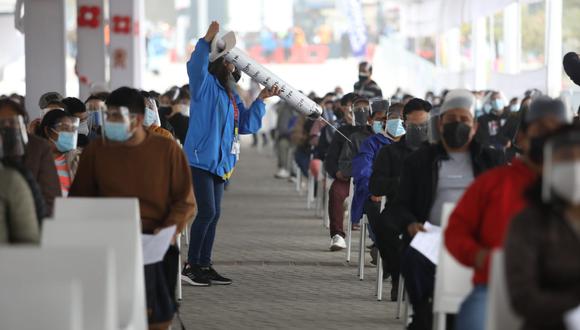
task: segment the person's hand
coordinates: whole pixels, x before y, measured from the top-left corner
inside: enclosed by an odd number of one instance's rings
[[[372,195],[370,198],[371,201],[375,203],[380,203],[382,201],[382,197],[380,196],[376,196]]]
[[[258,98],[263,100],[273,96],[279,96],[280,94],[280,88],[276,85],[269,89],[265,88],[261,90],[260,95],[259,93]]]
[[[409,225],[408,224],[407,230],[410,236],[410,237],[414,237],[418,232],[426,232],[425,228],[424,228],[423,224],[417,222]]]
[[[215,37],[219,31],[220,27],[218,22],[216,21],[212,21],[212,22],[208,28],[208,29],[204,38],[207,43],[208,41],[208,43],[212,42]]]
[[[490,252],[488,249],[480,249],[477,253],[475,259],[475,268],[478,270],[483,270],[487,258]]]

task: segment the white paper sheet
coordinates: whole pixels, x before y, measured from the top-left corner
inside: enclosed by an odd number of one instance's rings
[[[175,225],[165,228],[155,235],[143,234],[142,237],[143,257],[144,265],[147,265],[159,262],[163,259],[170,245],[172,238],[176,232],[176,227]]]
[[[578,306],[578,307],[570,311],[565,314],[565,321],[567,329],[572,330],[580,330],[580,306]]]
[[[418,251],[426,257],[432,262],[436,265],[438,264],[441,245],[442,235],[441,228],[430,223],[426,222],[424,225],[426,232],[421,232],[417,233],[409,245]]]

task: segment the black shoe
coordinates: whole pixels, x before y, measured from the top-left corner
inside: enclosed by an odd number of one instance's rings
[[[211,280],[212,284],[219,285],[229,285],[233,283],[234,282],[230,279],[222,276],[214,270],[212,266],[208,268],[204,269],[204,272],[209,279]]]
[[[370,262],[371,264],[376,266],[377,265],[377,261],[379,256],[378,255],[378,248],[373,246],[371,249],[370,253],[371,257],[371,261]]]
[[[181,276],[181,280],[193,286],[209,286],[212,284],[210,279],[207,275],[201,268],[200,266],[195,266],[185,265],[182,271]]]

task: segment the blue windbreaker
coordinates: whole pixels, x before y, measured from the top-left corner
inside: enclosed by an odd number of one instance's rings
[[[234,141],[234,108],[227,92],[213,75],[208,72],[210,44],[202,38],[198,42],[187,64],[187,70],[189,78],[189,87],[191,95],[189,127],[184,146],[184,150],[188,158],[189,165],[212,173],[226,180],[230,178],[232,174],[237,161],[236,156],[231,152]],[[263,101],[258,99],[247,109],[237,94],[233,91],[239,112],[239,134],[254,134],[261,128],[262,118],[265,113],[265,105]]]
[[[364,203],[370,198],[369,185],[369,181],[372,174],[374,160],[380,149],[384,146],[392,143],[392,140],[382,134],[375,134],[362,142],[359,149],[359,153],[352,159],[352,174],[354,185],[354,194],[351,209],[351,223],[358,223],[362,217],[363,213]]]

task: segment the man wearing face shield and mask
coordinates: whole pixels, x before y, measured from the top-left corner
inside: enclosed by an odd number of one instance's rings
[[[577,329],[580,300],[580,149],[580,128],[577,124],[562,127],[546,139],[543,157],[542,177],[526,192],[526,206],[511,222],[506,236],[505,249],[505,271],[510,302],[516,314],[523,319],[522,329]]]
[[[354,84],[354,92],[369,99],[382,99],[382,90],[374,80],[372,80],[372,73],[373,69],[371,64],[365,61],[359,64],[359,78],[358,82]]]
[[[451,216],[445,234],[445,243],[448,250],[459,262],[475,270],[473,280],[474,288],[460,308],[456,321],[457,329],[484,329],[484,322],[486,314],[487,288],[491,250],[502,247],[504,236],[513,217],[521,211],[526,204],[524,193],[533,183],[540,173],[542,162],[542,142],[545,136],[552,133],[568,122],[565,106],[561,101],[544,96],[540,96],[533,100],[520,125],[517,142],[523,153],[520,158],[515,158],[511,165],[506,165],[493,169],[478,177],[465,192]]]
[[[483,147],[474,140],[477,127],[475,116],[475,98],[469,90],[452,90],[446,96],[440,111],[439,129],[442,141],[434,145],[424,145],[405,159],[401,179],[399,193],[393,206],[385,216],[400,222],[400,229],[406,246],[418,232],[425,231],[424,223],[428,221],[435,226],[440,226],[442,209],[445,203],[456,203],[474,178],[485,171],[503,163],[503,154],[498,151]],[[409,329],[432,329],[432,303],[436,266],[422,254],[408,245],[403,251],[401,270],[414,312],[413,321]]]
[[[328,150],[324,165],[327,172],[334,180],[330,188],[329,199],[330,237],[331,237],[330,250],[337,251],[346,248],[345,233],[343,228],[344,216],[344,201],[348,197],[350,189],[350,183],[352,167],[352,157],[358,153],[358,147],[362,141],[373,134],[372,127],[368,125],[370,117],[370,104],[367,98],[360,96],[356,96],[353,101],[350,113],[352,120],[352,124],[342,126],[339,130],[340,134],[335,134]],[[347,137],[350,141],[346,140],[343,135]]]
[[[149,132],[151,132],[172,139],[174,138],[172,133],[165,129],[161,127],[161,122],[156,101],[149,92],[142,91],[139,93],[143,96],[145,103],[145,115],[143,124]]]
[[[477,132],[477,139],[479,143],[500,150],[504,150],[509,144],[510,138],[504,135],[505,131],[503,129],[509,118],[510,112],[506,110],[507,109],[503,96],[500,92],[494,91],[489,96],[484,104],[484,114],[478,118],[478,124],[479,128]]]
[[[126,87],[121,87],[111,93],[107,100],[107,110],[104,117],[104,138],[93,141],[84,151],[81,157],[75,179],[70,189],[70,196],[81,197],[134,197],[139,199],[142,233],[153,234],[164,228],[176,226],[173,243],[169,248],[161,262],[145,266],[145,279],[146,287],[166,288],[168,295],[160,299],[147,293],[147,305],[149,310],[155,305],[159,306],[156,310],[175,311],[174,297],[179,251],[175,243],[175,237],[183,230],[195,211],[195,203],[187,159],[178,144],[173,140],[148,132],[143,125],[145,114],[145,102],[139,91]],[[152,328],[168,328],[174,315],[162,315],[150,314],[149,323]],[[155,269],[170,273],[167,278],[151,276],[151,271]],[[171,306],[163,304],[172,301]]]
[[[413,99],[405,105],[399,104],[392,106],[391,112],[403,112],[397,115],[403,119],[406,127],[406,134],[394,140],[392,144],[385,146],[379,151],[374,163],[369,185],[370,195],[369,203],[380,203],[382,196],[386,197],[385,208],[390,208],[396,199],[399,188],[400,174],[402,170],[404,159],[428,140],[429,114],[431,107],[430,103],[420,99]],[[400,235],[395,220],[384,217],[385,213],[376,217],[368,217],[376,237],[376,245],[384,261],[383,265],[385,274],[390,274],[393,281],[391,292],[391,301],[397,300],[401,248]]]

